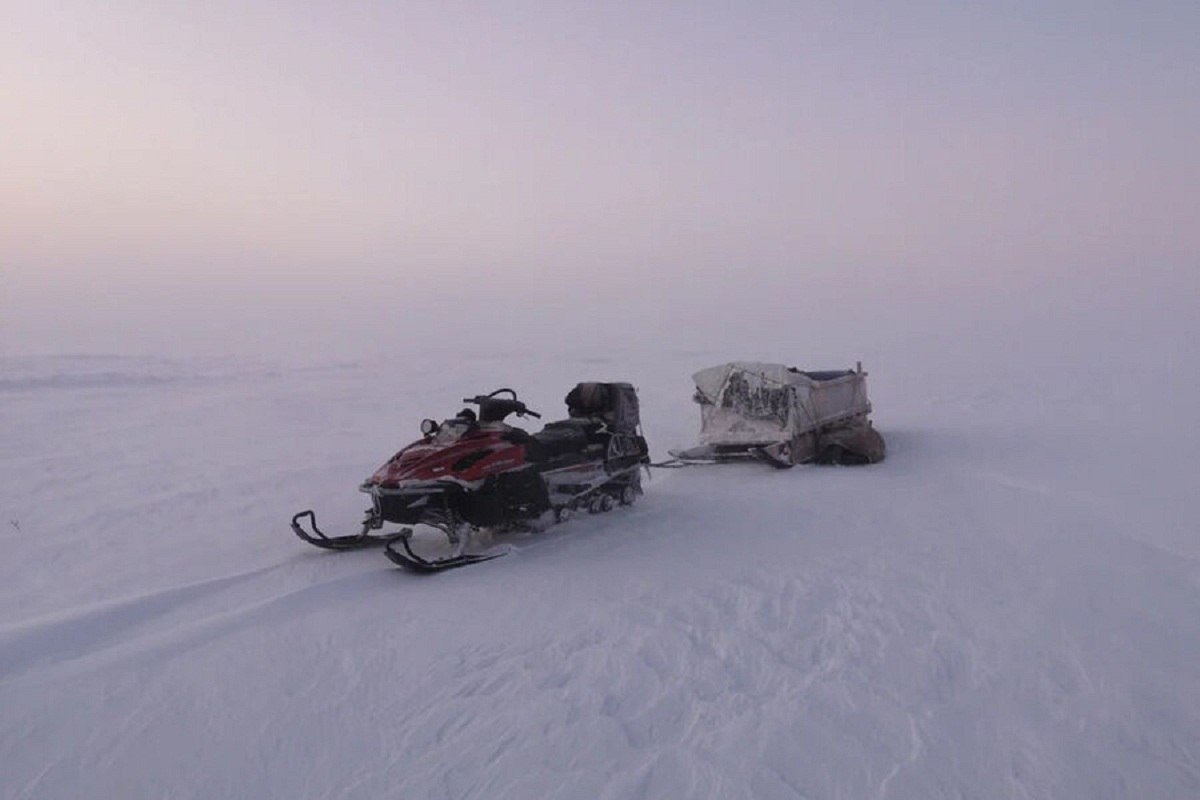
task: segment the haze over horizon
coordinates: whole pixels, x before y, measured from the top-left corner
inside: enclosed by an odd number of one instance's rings
[[[466,347],[491,342],[500,329],[522,344],[567,347],[592,342],[599,330],[625,343],[649,336],[682,345],[719,334],[752,344],[792,318],[875,320],[863,341],[913,332],[913,318],[936,315],[945,335],[972,323],[1003,330],[1061,312],[1090,318],[1107,313],[1131,326],[1180,324],[1200,293],[1200,37],[1200,7],[1193,3],[1020,3],[970,8],[951,3],[719,6],[518,3],[475,8],[436,3],[180,4],[15,3],[0,45],[0,353],[353,353],[459,338]],[[736,329],[705,334],[681,329],[693,321],[730,320]]]

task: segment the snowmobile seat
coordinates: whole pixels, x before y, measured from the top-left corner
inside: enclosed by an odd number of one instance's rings
[[[589,442],[589,438],[583,426],[573,424],[573,420],[564,423],[551,423],[543,430],[532,434],[532,438],[537,442],[545,458],[552,459],[565,455],[579,453],[583,451]]]
[[[545,429],[569,429],[575,431],[584,436],[588,444],[598,444],[603,445],[607,443],[611,435],[603,419],[596,417],[585,417],[581,418],[571,418],[548,423]]]
[[[582,417],[573,417],[566,419],[550,422],[545,425],[545,428],[564,428],[588,432],[599,429],[604,423],[601,418],[588,416]]]
[[[504,441],[524,446],[527,460],[534,463],[546,461],[550,456],[542,442],[523,429],[513,428],[501,435]]]

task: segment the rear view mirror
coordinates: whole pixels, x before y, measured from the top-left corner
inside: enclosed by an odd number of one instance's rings
[[[438,423],[432,419],[423,419],[420,425],[420,430],[425,436],[429,436],[435,433],[438,429]]]

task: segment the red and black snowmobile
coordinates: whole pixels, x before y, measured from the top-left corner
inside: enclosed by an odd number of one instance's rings
[[[640,468],[649,462],[647,443],[639,431],[638,401],[634,387],[626,383],[580,383],[566,397],[569,417],[532,434],[504,422],[509,415],[540,417],[507,388],[463,400],[478,407],[478,413],[469,408],[440,423],[428,418],[421,423],[423,438],[400,450],[359,487],[373,498],[358,535],[330,537],[318,529],[313,511],[298,512],[292,519],[292,529],[302,540],[322,548],[338,550],[384,545],[386,556],[401,566],[421,572],[437,571],[496,558],[505,552],[467,553],[466,548],[473,532],[482,528],[507,529],[536,526],[543,521],[564,521],[577,509],[602,512],[633,503],[641,493]],[[417,555],[411,547],[412,527],[389,533],[376,533],[387,523],[433,526],[446,534],[452,549],[447,557],[428,559]],[[310,531],[300,524],[307,517]]]

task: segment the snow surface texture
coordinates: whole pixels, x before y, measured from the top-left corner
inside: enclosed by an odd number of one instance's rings
[[[703,351],[642,354],[632,350],[591,359],[504,355],[443,363],[417,359],[293,368],[234,360],[6,357],[0,377],[0,796],[7,798],[1200,798],[1200,539],[1195,535],[1196,371],[1141,357],[1089,364],[903,363],[859,353],[800,367],[841,368],[865,357],[877,425],[889,441],[889,460],[867,468],[725,466],[656,471],[638,505],[511,539],[512,556],[426,579],[397,570],[376,551],[330,554],[303,545],[286,527],[292,512],[312,506],[328,531],[350,532],[365,502],[356,484],[415,434],[421,417],[452,415],[465,395],[509,385],[551,419],[575,380],[620,379],[638,384],[654,456],[697,440],[689,374],[739,356],[801,360],[805,354]]]

